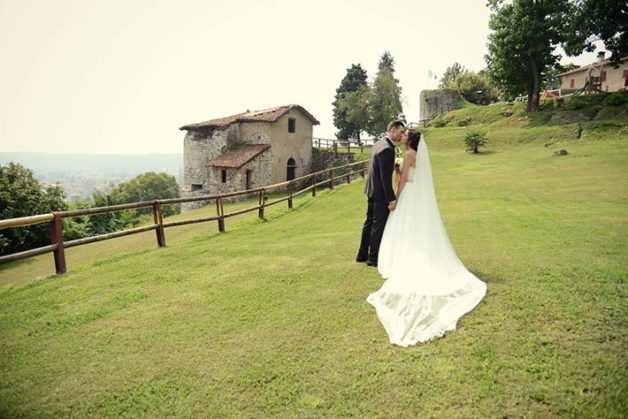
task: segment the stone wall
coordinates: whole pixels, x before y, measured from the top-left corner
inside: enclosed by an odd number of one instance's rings
[[[461,108],[463,100],[458,91],[453,89],[439,89],[435,90],[424,90],[420,92],[420,121],[435,119],[434,118],[447,112]]]
[[[312,168],[311,172],[316,172],[333,167],[351,163],[355,161],[355,153],[338,153],[336,157],[333,152],[329,151],[312,148]]]
[[[254,189],[271,184],[272,171],[271,170],[271,154],[269,149],[252,160],[248,162],[239,168],[231,168],[207,167],[207,176],[203,185],[207,185],[203,190],[183,192],[183,197],[190,197],[221,194],[245,190],[246,188],[246,172],[250,170],[250,183],[249,188]],[[205,200],[182,204],[182,212],[190,211],[208,204]],[[233,197],[225,200],[226,202],[235,201],[248,198],[246,196]],[[226,182],[222,183],[222,170],[226,170]]]
[[[240,124],[239,133],[240,137],[240,141],[245,144],[271,144],[271,133],[270,124],[267,122],[245,122]]]

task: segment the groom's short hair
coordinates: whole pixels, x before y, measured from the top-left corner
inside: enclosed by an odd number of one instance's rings
[[[387,131],[388,133],[393,128],[403,128],[405,127],[405,123],[403,121],[399,120],[394,120],[388,124]]]

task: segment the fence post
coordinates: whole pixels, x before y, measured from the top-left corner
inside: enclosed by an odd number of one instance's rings
[[[317,184],[316,174],[313,175],[313,179],[312,196],[315,197],[316,197],[316,182]]]
[[[264,218],[265,195],[265,190],[263,189],[261,189],[259,195],[259,209],[258,214],[259,218]]]
[[[350,168],[349,171],[347,175],[347,183],[350,184],[351,182],[351,176],[352,172]]]
[[[62,274],[66,272],[66,263],[64,249],[63,237],[62,222],[62,218],[58,212],[53,213],[54,218],[51,222],[51,244],[57,244],[57,248],[53,252],[54,259],[56,272],[58,274]]]
[[[288,187],[289,196],[288,201],[288,207],[289,209],[293,209],[293,199],[292,184],[289,184]]]
[[[333,189],[334,187],[334,170],[332,169],[329,170],[330,182],[330,189]]]
[[[159,247],[164,247],[166,246],[164,230],[163,223],[163,218],[161,209],[161,205],[159,201],[155,201],[152,208],[153,208],[154,223],[157,225],[156,231],[156,235],[157,241]]]
[[[337,142],[334,141],[333,144],[333,149],[334,155],[337,159],[338,151],[338,147]]]
[[[216,205],[218,220],[218,226],[219,232],[224,232],[225,230],[224,215],[224,208],[222,196],[219,196],[216,200]]]
[[[348,153],[352,152],[351,151],[351,141],[349,138],[348,143]]]

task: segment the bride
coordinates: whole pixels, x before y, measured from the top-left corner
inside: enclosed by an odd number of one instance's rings
[[[378,261],[378,269],[383,278],[387,279],[379,290],[368,297],[367,301],[375,307],[377,314],[387,333],[392,344],[406,347],[441,336],[448,331],[455,330],[458,319],[477,305],[486,294],[486,285],[464,267],[453,249],[441,219],[435,196],[427,145],[419,132],[410,130],[404,133],[401,142],[406,148],[401,176],[399,182],[397,206],[387,220],[380,247]]]

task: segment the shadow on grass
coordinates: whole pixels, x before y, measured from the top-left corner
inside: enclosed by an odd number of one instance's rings
[[[475,276],[481,280],[486,283],[501,283],[505,281],[501,278],[491,273],[487,273],[480,270],[474,269],[469,269],[469,271],[475,275]]]
[[[497,152],[493,150],[482,150],[477,153],[472,153],[466,152],[471,156],[482,156],[494,154]]]

